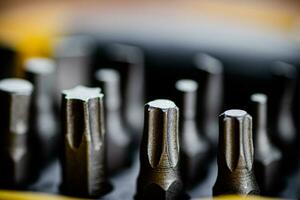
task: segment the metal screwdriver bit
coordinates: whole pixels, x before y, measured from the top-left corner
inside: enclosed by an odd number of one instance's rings
[[[252,94],[250,100],[251,98],[251,105],[252,115],[254,120],[253,127],[254,138],[255,156],[254,165],[256,178],[261,191],[261,195],[274,195],[279,188],[275,186],[281,181],[278,179],[280,170],[279,172],[280,163],[282,156],[281,152],[271,143],[269,136],[267,132],[267,96],[263,94]]]
[[[104,68],[97,71],[95,75],[99,85],[105,95],[105,99],[104,103],[105,107],[105,113],[107,132],[107,140],[108,164],[108,168],[110,172],[115,172],[120,169],[129,165],[131,160],[131,139],[129,134],[123,122],[121,114],[120,79],[118,71],[111,69],[106,69]]]
[[[33,93],[31,108],[30,126],[29,127],[30,140],[29,141],[33,157],[38,166],[44,165],[51,160],[54,156],[58,146],[58,139],[59,139],[57,127],[57,123],[55,118],[53,97],[53,93],[54,75],[56,68],[54,63],[51,59],[41,58],[30,58],[25,63],[25,71],[26,79],[33,84],[35,89]]]
[[[155,100],[145,104],[145,111],[144,132],[141,145],[140,154],[140,170],[137,182],[137,193],[135,197],[137,199],[182,199],[183,191],[183,185],[180,174],[179,167],[179,153],[178,122],[178,108],[172,101],[166,100]]]
[[[289,154],[293,148],[295,144],[296,138],[296,130],[292,114],[292,104],[296,86],[297,78],[297,72],[296,68],[292,65],[282,62],[275,62],[272,67],[272,71],[273,79],[277,87],[276,88],[274,98],[270,99],[273,101],[272,108],[272,112],[271,116],[273,117],[272,122],[273,120],[273,129],[275,133],[274,138],[276,143],[282,150],[284,154]]]
[[[204,174],[204,170],[209,153],[209,144],[206,138],[198,131],[195,117],[196,115],[197,93],[198,86],[197,82],[192,80],[187,79],[183,79],[176,82],[175,86],[178,93],[179,100],[177,104],[180,110],[180,131],[181,151],[182,175],[184,182],[188,187],[194,185]]]
[[[124,111],[125,119],[127,124],[135,135],[138,141],[140,139],[139,134],[142,130],[143,118],[144,92],[144,56],[142,50],[135,46],[128,45],[122,44],[113,44],[108,47],[109,56],[112,62],[113,60],[117,66],[118,62],[122,68],[126,67],[126,77],[124,83],[124,107]],[[121,70],[125,69],[118,69]]]
[[[201,105],[203,105],[198,109],[198,113],[204,113],[205,116],[200,116],[203,131],[206,137],[209,138],[210,142],[216,146],[218,142],[218,121],[216,117],[221,111],[223,92],[223,66],[221,62],[217,59],[209,55],[200,53],[196,55],[195,60],[196,69],[200,70],[200,73],[204,73],[204,78],[205,82],[204,83],[199,79],[199,84],[203,85],[203,90],[199,91],[198,99],[202,101]]]
[[[238,194],[243,196],[255,194],[259,194],[259,189],[255,177],[253,169],[253,165],[254,153],[252,135],[252,117],[243,110],[228,110],[219,116],[219,142],[217,159],[218,165],[218,174],[216,182],[213,188],[213,195],[215,196],[223,194]]]
[[[63,176],[62,191],[67,194],[75,196],[90,197],[97,197],[106,193],[111,189],[107,179],[106,158],[106,148],[103,103],[103,95],[100,91],[100,88],[90,88],[82,86],[77,86],[75,88],[63,91],[62,96],[62,125],[64,137],[64,153],[62,161],[63,171]]]
[[[33,92],[33,87],[31,83],[25,80],[13,78],[9,79],[4,79],[0,81],[0,107],[1,105],[0,128],[1,133],[0,139],[1,143],[0,150],[0,186],[3,188],[15,188],[24,187],[28,182],[30,178],[29,168],[30,170],[29,161],[29,156],[27,140],[29,112],[32,90]]]

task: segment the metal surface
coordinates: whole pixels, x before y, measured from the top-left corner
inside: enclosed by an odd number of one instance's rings
[[[202,102],[199,106],[198,110],[198,114],[201,115],[200,118],[202,126],[201,128],[206,136],[210,141],[210,142],[216,146],[218,142],[218,121],[216,116],[220,113],[223,101],[223,66],[221,62],[217,59],[209,55],[200,53],[195,56],[194,61],[196,68],[200,73],[204,73],[204,79],[198,81],[199,85],[202,85],[202,90],[199,90],[198,95],[199,100]]]
[[[218,159],[218,174],[216,182],[213,188],[213,195],[215,196],[223,194],[231,194],[248,195],[259,194],[259,189],[255,177],[253,168],[254,154],[252,135],[252,117],[243,110],[228,110],[219,116],[219,134]]]
[[[280,166],[282,159],[282,155],[279,149],[274,146],[271,142],[267,130],[267,96],[263,94],[254,94],[250,96],[251,104],[251,113],[253,117],[253,129],[254,139],[255,155],[254,166],[256,178],[262,194],[263,195],[273,196],[277,194],[282,186],[280,187],[279,183],[283,181],[279,179],[280,175]]]
[[[125,82],[122,84],[125,84],[124,91],[124,114],[127,125],[129,126],[139,142],[143,123],[143,116],[144,94],[144,56],[142,50],[137,47],[123,44],[113,44],[109,45],[107,50],[109,55],[109,59],[115,63],[115,65],[120,65],[120,67],[126,67],[126,77],[124,77]],[[117,69],[120,70],[125,71],[124,69]]]
[[[27,145],[28,127],[29,111],[32,91],[33,87],[31,83],[25,80],[19,79],[4,79],[0,81],[0,108],[1,112],[0,121],[1,141],[0,150],[0,186],[3,188],[21,188],[26,186],[31,177],[29,171],[30,167],[29,158],[28,143]]]
[[[90,88],[82,86],[78,86],[72,89],[63,91],[62,96],[62,129],[64,136],[64,154],[62,160],[63,171],[62,192],[73,196],[94,197],[98,197],[106,193],[111,189],[107,177],[106,145],[104,121],[103,95],[100,91],[100,88]]]
[[[25,71],[26,79],[33,84],[35,89],[33,93],[32,101],[31,106],[31,115],[30,119],[29,132],[30,138],[29,142],[32,154],[32,162],[37,163],[37,167],[39,168],[49,162],[54,158],[57,153],[59,145],[59,137],[58,133],[57,120],[54,111],[54,100],[53,102],[54,93],[53,95],[54,76],[56,68],[54,61],[50,59],[42,58],[30,58],[25,63]]]
[[[175,86],[178,93],[178,102],[177,104],[180,110],[180,131],[181,151],[182,175],[185,185],[192,186],[196,183],[201,180],[206,173],[207,161],[209,156],[210,150],[210,145],[207,139],[199,132],[196,121],[197,93],[198,86],[197,82],[189,79],[183,79],[176,82]]]
[[[128,166],[131,162],[132,158],[132,151],[131,140],[130,135],[125,126],[121,114],[121,98],[120,83],[120,79],[118,71],[111,69],[104,69],[104,68],[97,71],[94,78],[98,81],[98,85],[102,88],[105,95],[105,103],[104,101],[105,109],[105,113],[107,134],[107,144],[108,164],[108,168],[110,172],[116,172],[121,169]]]
[[[141,145],[140,154],[140,170],[137,182],[137,192],[135,198],[138,199],[183,199],[183,185],[179,171],[180,159],[179,153],[180,149],[178,134],[178,120],[179,114],[177,106],[172,101],[166,100],[155,100],[145,104],[145,113],[144,132]]]

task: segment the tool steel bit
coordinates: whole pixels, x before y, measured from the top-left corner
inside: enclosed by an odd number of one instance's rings
[[[296,68],[292,65],[282,62],[275,62],[272,67],[272,71],[273,79],[278,87],[276,87],[274,98],[270,99],[273,101],[272,108],[273,113],[270,115],[275,118],[272,119],[273,123],[273,129],[275,132],[274,138],[276,143],[282,150],[284,154],[289,154],[293,148],[295,144],[296,138],[296,130],[292,114],[292,103],[295,92],[296,85],[297,79],[297,72]]]
[[[0,150],[0,186],[6,188],[15,188],[24,187],[28,182],[30,178],[29,154],[27,140],[28,126],[29,112],[32,90],[33,92],[33,87],[31,83],[25,80],[13,78],[9,79],[4,79],[0,81],[0,107],[1,112],[0,121],[0,129],[1,133],[0,139],[1,143]]]
[[[115,172],[120,169],[129,165],[131,160],[131,139],[129,134],[123,122],[122,116],[121,116],[120,79],[118,71],[111,69],[106,69],[104,68],[97,71],[95,75],[99,85],[102,88],[105,95],[105,103],[104,101],[105,109],[105,113],[107,132],[107,142],[108,164],[108,168],[110,172]]]
[[[35,89],[33,93],[31,108],[31,113],[29,130],[30,139],[29,141],[34,161],[39,167],[44,165],[53,159],[58,146],[58,136],[57,123],[55,118],[53,96],[54,73],[56,68],[54,63],[51,59],[41,58],[30,58],[25,63],[25,71],[26,79],[30,81],[34,86]]]
[[[143,115],[144,93],[144,58],[142,50],[137,47],[123,44],[113,44],[108,47],[108,51],[110,59],[115,62],[115,65],[121,64],[120,65],[118,70],[124,71],[124,69],[119,69],[121,68],[127,67],[125,80],[123,84],[125,84],[124,91],[124,111],[125,119],[127,124],[135,135],[138,141],[140,139],[139,134],[142,130],[143,119]]]
[[[178,126],[178,108],[172,101],[166,100],[155,100],[145,104],[145,111],[144,132],[141,145],[140,154],[140,170],[137,182],[137,190],[136,199],[181,199],[183,192],[183,185],[179,170],[179,151]]]
[[[253,166],[254,153],[252,135],[252,117],[243,110],[228,110],[219,116],[219,142],[217,162],[218,162],[218,174],[216,182],[213,188],[213,196],[224,194],[238,194],[243,196],[255,194],[259,194],[259,189],[254,175]]]
[[[108,182],[106,168],[106,148],[103,106],[103,95],[100,91],[100,88],[90,88],[82,86],[77,86],[75,88],[63,91],[62,96],[62,125],[64,136],[64,153],[62,162],[63,166],[63,176],[62,191],[67,194],[76,196],[89,197],[97,197],[107,193],[110,189],[110,185]]]
[[[267,96],[263,94],[252,94],[250,100],[251,98],[251,107],[253,119],[254,120],[253,127],[254,138],[255,156],[254,165],[256,177],[259,186],[261,190],[261,194],[270,196],[275,194],[278,189],[279,188],[275,186],[281,181],[278,179],[280,170],[279,172],[280,162],[282,157],[281,153],[271,142],[268,135],[267,130]]]
[[[198,85],[196,81],[191,80],[187,79],[183,79],[176,82],[175,86],[178,93],[178,103],[180,111],[180,131],[181,147],[182,175],[184,182],[187,186],[192,186],[203,177],[205,170],[206,160],[209,156],[209,144],[206,138],[199,132],[197,128],[197,124],[195,118],[196,114],[197,94]]]
[[[196,69],[201,73],[204,73],[204,83],[200,79],[198,84],[203,85],[203,89],[198,91],[198,99],[202,102],[200,107],[198,108],[198,112],[200,115],[204,114],[200,118],[202,126],[201,128],[206,136],[210,141],[213,145],[217,146],[218,140],[218,121],[216,117],[220,112],[221,110],[223,94],[223,66],[221,62],[217,59],[209,55],[200,53],[196,55],[195,60]]]

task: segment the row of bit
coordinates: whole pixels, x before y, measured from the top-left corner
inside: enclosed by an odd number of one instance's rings
[[[12,102],[5,102],[5,96],[3,99],[3,110],[10,108],[15,108],[5,112],[10,116],[8,119],[12,120],[10,128],[3,127],[3,130],[8,130],[12,129],[3,139],[4,144],[2,154],[4,159],[12,160],[12,162],[6,162],[9,164],[3,166],[3,172],[7,172],[7,168],[11,167],[12,176],[3,179],[3,187],[10,187],[10,185],[22,185],[25,183],[27,178],[21,178],[28,176],[26,166],[33,163],[28,161],[28,160],[32,159],[33,155],[28,154],[29,148],[33,148],[32,152],[36,153],[34,160],[39,162],[42,160],[47,160],[52,149],[56,149],[50,146],[52,142],[54,147],[57,135],[57,130],[52,130],[57,127],[53,118],[51,103],[50,101],[52,100],[47,91],[47,81],[43,80],[45,75],[53,73],[53,62],[44,59],[38,60],[31,61],[26,64],[28,73],[26,76],[32,83],[32,85],[29,82],[25,83],[24,80],[3,80],[4,83],[8,81],[10,83],[4,85],[2,90],[8,95],[18,99],[16,101],[22,101],[19,103],[15,103],[11,97]],[[105,114],[108,137],[108,143],[111,142],[108,146],[111,150],[107,151],[112,153],[109,157],[108,161],[104,161],[104,163],[108,162],[108,168],[114,171],[114,167],[118,168],[125,163],[125,166],[130,161],[130,157],[125,157],[129,155],[131,144],[131,138],[124,130],[126,129],[124,125],[122,125],[121,113],[117,113],[120,111],[120,103],[117,99],[115,94],[119,93],[120,87],[118,86],[118,73],[112,69],[108,70],[102,69],[97,74],[95,78],[99,80],[99,84],[104,91],[106,99],[104,102],[106,111]],[[178,103],[182,112],[180,115],[182,120],[180,120],[180,136],[182,151],[180,151],[180,156],[182,160],[186,159],[186,162],[181,162],[179,169],[184,169],[185,164],[188,170],[184,170],[179,174],[184,174],[183,179],[184,184],[192,182],[196,179],[201,176],[197,174],[197,169],[205,169],[201,166],[196,166],[205,163],[203,160],[208,153],[210,145],[210,142],[216,141],[216,139],[206,140],[206,138],[211,137],[212,132],[216,133],[217,131],[204,131],[205,134],[197,133],[198,129],[193,111],[196,109],[193,105],[197,100],[189,97],[183,97],[182,102],[180,98]],[[185,80],[183,81],[178,81],[176,88],[179,92],[183,92],[190,87],[194,90],[196,90],[198,84],[190,80]],[[32,87],[30,92],[25,92],[29,100],[31,97],[31,93],[33,93],[31,105],[32,104],[36,106],[29,106],[25,99],[23,100],[17,95],[24,94],[22,90],[26,91],[26,84]],[[35,137],[38,139],[32,140],[34,145],[27,145],[27,141],[29,137]],[[193,141],[189,143],[188,141],[184,144],[185,138],[189,141],[192,136],[186,136],[185,132],[195,136]],[[290,99],[292,92],[287,92],[285,99]],[[38,65],[44,65],[43,70],[34,68]],[[74,123],[72,128],[82,130],[76,126],[81,123]],[[77,135],[72,138],[78,142],[81,142]],[[186,127],[188,129],[194,129],[195,133],[190,133],[193,131],[185,131]],[[212,117],[217,115],[212,112],[210,121],[217,121],[212,119]],[[115,86],[109,86],[111,79],[113,83],[115,81]],[[39,151],[39,149],[49,148],[51,150]],[[191,144],[196,144],[197,148],[193,149]],[[85,194],[85,193],[78,189],[78,194]],[[31,111],[23,111],[26,113],[22,115],[22,109],[29,110]],[[216,69],[215,71],[218,75],[221,70]],[[282,103],[283,106],[290,103],[286,103],[287,100]],[[38,126],[30,131],[27,130],[35,126]],[[185,98],[191,103],[183,102]],[[18,116],[18,119],[13,118],[14,114]],[[47,123],[43,122],[39,125],[41,120],[47,121]],[[207,146],[208,148],[201,148],[198,146]],[[11,133],[16,133],[17,136],[12,136]],[[206,92],[211,93],[213,89],[211,89]],[[280,156],[275,157],[280,159],[281,154],[278,150]],[[110,162],[118,162],[122,164],[114,163],[110,164]],[[109,92],[116,93],[110,96]],[[19,135],[18,131],[25,132]],[[269,165],[269,161],[268,163],[263,163],[263,165]],[[33,117],[27,117],[30,113]],[[124,146],[124,150],[120,150],[122,146]],[[11,177],[17,177],[13,181]],[[14,130],[13,126],[19,127]],[[208,126],[216,128],[216,124],[213,126]],[[36,159],[37,156],[43,159]],[[217,87],[209,86],[212,88],[219,88]],[[28,125],[26,120],[28,120],[30,125]],[[63,119],[61,123],[66,123]],[[35,113],[39,116],[34,117]],[[15,146],[16,141],[19,145]],[[95,194],[98,195],[104,192],[102,192]],[[33,91],[33,85],[36,88]],[[194,150],[190,151],[189,152],[189,148]],[[290,109],[282,109],[286,111]],[[45,128],[48,124],[49,128]],[[67,159],[63,158],[63,162]],[[80,97],[82,92],[81,91],[79,95]],[[63,113],[66,110],[62,109]],[[41,132],[44,132],[41,137]],[[2,176],[5,177],[8,173]],[[212,62],[211,60],[205,62]],[[212,81],[212,84],[216,81]],[[190,96],[196,96],[195,94]],[[205,106],[209,108],[209,105]],[[189,109],[188,106],[192,106]],[[4,122],[7,122],[5,118]],[[29,134],[25,134],[27,131]],[[34,136],[30,136],[31,133]],[[191,152],[193,151],[199,151],[197,152]],[[203,157],[198,155],[204,155]],[[183,173],[187,171],[189,173]],[[110,189],[110,186],[106,187]],[[118,131],[123,130],[122,132]],[[91,150],[86,151],[90,152]],[[8,105],[12,104],[12,106]],[[187,106],[187,108],[183,107]],[[114,121],[114,123],[110,122]]]

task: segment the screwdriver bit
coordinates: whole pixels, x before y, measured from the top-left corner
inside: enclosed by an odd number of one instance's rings
[[[132,133],[136,136],[136,140],[140,140],[139,134],[142,130],[143,118],[143,110],[142,110],[144,102],[144,57],[143,53],[141,49],[135,46],[128,45],[115,43],[108,46],[107,51],[109,55],[109,59],[114,62],[115,65],[120,65],[118,70],[124,71],[124,67],[126,70],[125,77],[121,78],[123,79],[124,89],[123,87],[124,92],[123,96],[124,100],[124,112],[126,123],[126,125],[130,128]]]
[[[74,196],[89,197],[98,197],[108,192],[111,188],[107,178],[105,129],[104,124],[103,95],[100,91],[100,88],[90,88],[82,86],[77,86],[76,88],[62,91],[62,125],[64,137],[64,152],[62,160],[63,172],[62,192]]]
[[[2,114],[0,116],[0,129],[1,133],[0,139],[1,143],[0,150],[0,186],[3,188],[24,188],[30,179],[29,167],[29,155],[27,139],[28,139],[28,124],[30,104],[33,87],[31,83],[25,80],[14,78],[4,79],[0,81],[0,109]]]
[[[178,120],[179,110],[173,101],[160,99],[146,103],[145,108],[144,133],[142,139],[140,150],[140,170],[137,182],[137,192],[135,198],[138,199],[183,199],[183,185],[180,174],[179,168],[180,162],[180,158],[179,154],[180,150],[178,134]]]
[[[267,96],[263,94],[257,94],[259,93],[251,95],[251,107],[254,124],[253,122],[254,145],[255,151],[254,169],[257,181],[262,195],[275,195],[280,187],[277,186],[280,181],[279,177],[280,171],[280,163],[282,156],[281,152],[271,143],[267,129]]]
[[[95,77],[98,82],[99,87],[103,89],[103,93],[105,94],[105,99],[104,103],[105,107],[105,115],[107,131],[107,146],[108,160],[108,168],[109,172],[115,172],[129,165],[131,160],[131,139],[129,134],[125,126],[121,115],[120,78],[119,74],[117,70],[103,68],[98,70],[95,75]]]
[[[180,126],[181,156],[182,166],[181,168],[183,181],[188,187],[193,185],[199,181],[204,174],[204,170],[209,153],[209,144],[206,138],[198,131],[195,117],[196,115],[197,93],[198,85],[196,81],[188,79],[183,79],[177,81],[175,85],[178,94],[178,103],[180,111]]]
[[[259,189],[255,177],[253,167],[254,152],[252,136],[252,117],[243,110],[232,110],[228,110],[219,116],[219,142],[217,159],[218,167],[218,174],[216,182],[213,188],[213,195],[216,196],[224,194],[236,194],[244,196],[250,195],[259,194]]]
[[[296,130],[292,114],[292,104],[295,92],[296,85],[297,79],[297,72],[296,67],[287,63],[277,61],[273,64],[272,69],[272,73],[274,84],[276,87],[274,98],[271,99],[272,103],[272,112],[270,116],[272,116],[273,127],[274,133],[275,131],[274,138],[275,142],[281,149],[284,155],[290,154],[290,153],[294,147],[296,139]]]
[[[43,166],[54,158],[58,145],[59,139],[57,127],[57,122],[55,116],[54,110],[53,93],[54,75],[56,68],[53,60],[44,58],[37,58],[29,58],[25,63],[25,75],[27,80],[33,84],[35,89],[32,96],[31,107],[31,113],[29,129],[30,129],[29,133],[30,137],[29,143],[31,148],[32,156],[38,167]]]
[[[204,74],[203,80],[199,80],[198,83],[203,87],[198,93],[198,99],[202,102],[198,109],[199,114],[203,113],[205,115],[200,117],[201,122],[202,126],[202,129],[205,135],[210,141],[213,145],[217,146],[218,140],[218,121],[216,117],[220,112],[221,110],[223,94],[223,66],[221,62],[217,59],[207,54],[200,53],[195,56],[195,62],[196,68],[200,73]]]

